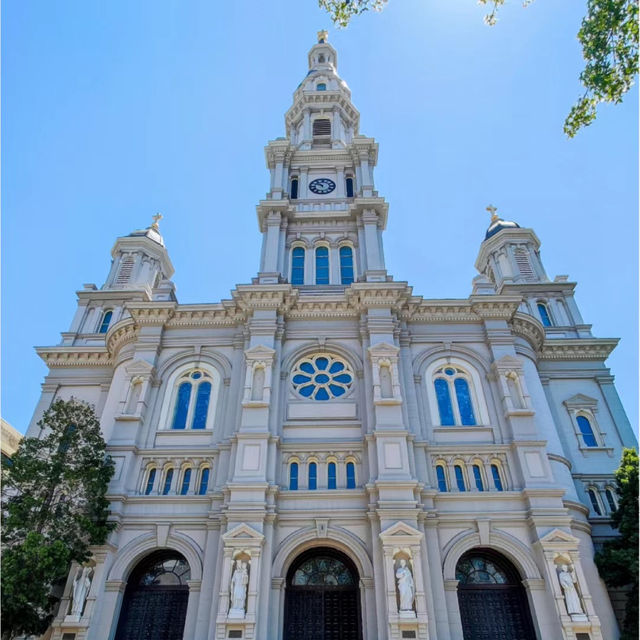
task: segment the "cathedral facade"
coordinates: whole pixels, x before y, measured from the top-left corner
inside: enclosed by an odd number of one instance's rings
[[[581,316],[568,278],[546,276],[535,231],[498,217],[495,208],[475,264],[478,272],[468,299],[425,299],[387,273],[382,246],[389,206],[375,189],[376,141],[359,133],[359,116],[346,83],[338,76],[338,55],[322,31],[308,55],[308,70],[285,117],[286,135],[267,143],[270,190],[256,208],[263,240],[259,274],[220,303],[178,304],[171,279],[174,270],[156,218],[150,226],[115,240],[112,265],[102,288],[87,284],[78,294],[77,312],[60,346],[37,348],[49,369],[28,435],[37,435],[36,422],[54,399],[76,397],[95,406],[115,469],[108,495],[117,529],[86,565],[72,567],[58,613],[48,635],[52,640],[227,639],[614,640],[618,629],[610,599],[593,561],[594,543],[611,535],[610,515],[617,507],[613,476],[623,448],[636,443],[605,362],[618,340],[595,338]]]

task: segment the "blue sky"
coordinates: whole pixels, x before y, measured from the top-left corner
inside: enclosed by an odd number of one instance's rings
[[[314,0],[287,0],[219,2],[211,0],[28,0],[2,3],[3,161],[2,416],[22,432],[29,424],[46,370],[32,346],[57,344],[70,324],[76,305],[74,292],[87,282],[104,283],[115,238],[148,224],[156,210],[164,214],[161,228],[173,262],[179,302],[216,302],[257,273],[260,243],[254,207],[269,187],[263,149],[267,141],[284,134],[284,115],[295,88],[307,71],[306,55],[318,30],[331,25]],[[360,16],[345,30],[330,29],[330,40],[339,52],[339,69],[361,114],[361,131],[381,143],[375,185],[391,204],[385,246],[388,271],[427,298],[468,296],[476,255],[488,223],[487,204],[494,203],[504,217],[534,228],[542,242],[542,256],[548,275],[567,274],[578,283],[576,297],[584,317],[598,337],[623,338],[608,363],[633,424],[637,425],[638,376],[637,251],[637,88],[619,106],[601,107],[596,123],[570,141],[561,133],[564,117],[581,91],[578,78],[582,62],[576,35],[587,2],[537,0],[525,10],[515,1],[503,8],[497,27],[486,27],[476,0],[391,0],[383,13]]]

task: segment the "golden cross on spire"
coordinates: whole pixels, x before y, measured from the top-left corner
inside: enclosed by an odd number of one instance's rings
[[[326,30],[322,30],[318,32],[317,33],[318,43],[324,43],[328,41],[328,33]]]
[[[485,209],[491,213],[491,221],[492,223],[498,220],[500,218],[499,217],[496,213],[497,209],[495,206],[491,205],[487,206]]]
[[[162,214],[158,213],[156,213],[152,218],[153,222],[151,226],[153,229],[157,231],[159,226],[159,221],[163,218]]]

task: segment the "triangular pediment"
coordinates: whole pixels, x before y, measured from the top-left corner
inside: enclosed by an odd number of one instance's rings
[[[554,529],[540,539],[540,543],[544,546],[547,545],[552,546],[559,543],[563,545],[570,544],[577,547],[579,543],[579,539],[568,533],[559,529]]]
[[[247,359],[252,360],[269,360],[275,355],[275,350],[271,348],[267,347],[263,345],[258,345],[246,350],[244,352]]]
[[[391,356],[395,356],[399,353],[399,348],[395,346],[385,342],[381,342],[371,346],[368,350],[371,355],[378,357]]]
[[[407,543],[413,541],[418,541],[424,536],[420,531],[404,522],[398,521],[379,534],[384,543]]]
[[[563,404],[568,407],[577,408],[592,407],[596,406],[598,402],[597,399],[587,396],[583,394],[577,394],[563,401]]]
[[[156,369],[150,363],[144,360],[139,359],[135,359],[130,363],[126,366],[126,372],[131,375],[152,375]]]
[[[226,544],[239,544],[244,545],[254,543],[261,544],[264,538],[263,534],[262,534],[245,523],[241,523],[232,529],[223,534],[223,539]]]
[[[505,355],[499,359],[494,362],[495,366],[501,369],[508,368],[514,368],[518,369],[522,367],[521,361],[514,357],[509,355]]]

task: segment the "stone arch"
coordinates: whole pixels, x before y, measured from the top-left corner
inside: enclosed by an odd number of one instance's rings
[[[216,369],[222,379],[231,378],[232,367],[231,363],[225,355],[208,349],[203,349],[199,354],[189,350],[176,354],[165,361],[158,369],[158,379],[162,380],[168,375],[173,374],[175,370],[186,364],[192,364],[194,367],[200,364],[207,365]]]
[[[309,342],[299,347],[284,357],[282,364],[282,371],[289,372],[295,363],[301,358],[321,352],[334,353],[344,358],[351,366],[355,374],[363,370],[363,365],[362,361],[357,354],[353,351],[331,341],[321,344],[316,341],[313,342]]]
[[[363,542],[358,537],[342,528],[334,527],[326,527],[321,535],[317,528],[310,527],[293,532],[283,540],[275,556],[272,566],[272,577],[284,579],[290,566],[300,554],[314,547],[330,547],[342,552],[353,561],[358,571],[360,578],[373,578],[373,567]]]
[[[490,370],[490,363],[477,352],[467,347],[456,344],[447,348],[440,344],[424,351],[418,354],[413,361],[413,368],[415,373],[419,375],[423,375],[428,366],[435,360],[448,357],[457,358],[467,361],[471,366],[476,368],[478,372],[487,375]]]
[[[149,532],[134,539],[125,545],[117,554],[109,573],[108,580],[126,582],[131,572],[144,557],[154,551],[167,549],[181,553],[189,564],[191,571],[191,580],[202,580],[202,562],[203,552],[195,542],[187,536],[179,533],[170,533],[163,544],[160,544],[155,533]]]
[[[454,537],[444,548],[443,574],[444,580],[455,580],[455,570],[459,559],[465,552],[477,547],[490,548],[500,553],[510,560],[518,570],[522,579],[533,580],[541,580],[541,575],[534,558],[529,549],[520,541],[509,534],[496,530],[488,531],[488,540],[478,532],[467,530]]]

